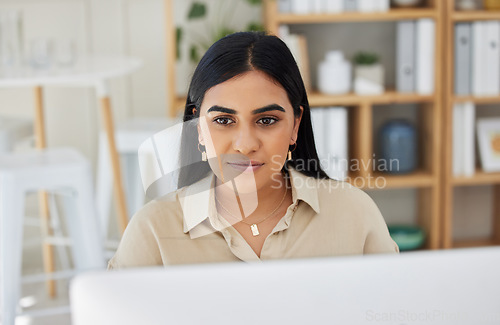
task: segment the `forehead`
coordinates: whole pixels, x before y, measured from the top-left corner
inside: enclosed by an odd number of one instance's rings
[[[259,71],[249,71],[215,86],[209,89],[206,93],[202,104],[201,111],[204,112],[213,105],[217,105],[226,107],[241,111],[251,110],[273,104],[278,104],[287,110],[292,110],[287,94],[283,87],[263,72]]]

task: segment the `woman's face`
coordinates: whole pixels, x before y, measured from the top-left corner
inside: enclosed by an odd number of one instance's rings
[[[258,189],[274,185],[278,187],[277,180],[281,181],[280,172],[286,160],[289,146],[296,142],[300,119],[294,117],[293,110],[285,90],[264,73],[259,71],[249,71],[213,87],[207,91],[200,109],[199,140],[201,144],[205,146],[211,168],[219,178],[225,182],[237,176],[239,179],[249,177]]]

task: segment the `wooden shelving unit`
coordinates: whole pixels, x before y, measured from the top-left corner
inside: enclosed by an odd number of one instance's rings
[[[428,96],[424,96],[416,94],[398,93],[398,92],[390,90],[381,95],[371,96],[360,96],[353,93],[344,95],[328,95],[317,92],[311,92],[308,96],[310,105],[314,107],[344,105],[344,106],[355,105],[359,105],[364,102],[368,102],[375,105],[390,104],[422,103],[431,103],[435,101],[435,95]]]
[[[422,170],[420,170],[407,175],[389,176],[379,172],[375,172],[360,179],[360,173],[350,173],[348,180],[354,186],[367,190],[379,189],[380,186],[384,189],[391,189],[408,188],[410,183],[412,188],[430,188],[436,185],[436,181],[432,174]]]
[[[454,91],[454,26],[456,22],[487,20],[500,20],[500,11],[455,11],[454,0],[445,0],[445,17],[443,21],[446,47],[444,73],[445,91],[443,103],[444,107],[443,126],[443,139],[444,145],[442,165],[443,173],[442,190],[443,194],[442,214],[443,222],[443,248],[500,245],[500,173],[486,173],[479,169],[470,177],[455,177],[452,173],[452,158],[453,108],[454,104],[468,101],[478,104],[500,104],[500,96],[486,97],[464,96],[455,96]],[[491,238],[480,238],[475,240],[455,241],[452,234],[453,212],[453,189],[458,186],[476,186],[479,185],[494,185],[494,199],[492,233]]]
[[[457,96],[453,93],[453,57],[454,46],[453,27],[455,23],[465,21],[490,20],[500,20],[500,12],[474,11],[460,12],[454,10],[454,0],[427,0],[427,7],[411,9],[392,9],[385,13],[355,13],[298,15],[290,14],[282,14],[278,12],[277,0],[263,0],[263,13],[267,31],[277,34],[280,24],[327,24],[353,22],[368,22],[410,20],[424,18],[434,19],[436,23],[435,83],[436,87],[434,95],[404,94],[389,89],[384,94],[376,96],[360,96],[353,94],[338,96],[325,95],[315,91],[310,92],[309,99],[311,107],[344,106],[349,108],[350,150],[349,157],[370,163],[373,153],[373,108],[377,105],[418,103],[418,120],[422,159],[419,171],[406,175],[385,175],[368,170],[349,174],[350,178],[365,181],[360,187],[367,189],[377,189],[377,180],[383,179],[385,183],[384,189],[412,188],[417,190],[419,198],[418,224],[425,228],[428,234],[427,248],[467,247],[500,244],[500,173],[485,173],[479,169],[472,177],[453,177],[452,172],[452,108],[454,103],[471,101],[477,104],[500,104],[500,96],[485,97]],[[453,189],[458,186],[475,186],[478,185],[494,185],[494,212],[493,235],[489,238],[482,238],[464,241],[453,241],[452,231],[453,213]],[[168,72],[169,94],[175,94],[175,72],[172,68],[175,64],[175,29],[170,18],[171,25],[167,26]],[[183,109],[185,98],[169,96],[169,114],[173,116]],[[172,17],[173,0],[164,0],[168,17]]]
[[[384,94],[375,96],[362,96],[351,94],[336,96],[326,95],[314,91],[309,94],[309,102],[312,109],[316,107],[339,106],[349,107],[351,133],[349,137],[350,143],[350,159],[358,159],[371,168],[348,175],[351,183],[364,189],[374,190],[379,189],[381,182],[385,183],[383,189],[413,188],[418,190],[419,200],[419,224],[426,229],[428,236],[427,248],[435,249],[441,247],[440,198],[439,183],[441,175],[440,170],[441,166],[440,159],[442,104],[442,74],[440,69],[435,70],[435,94],[428,96],[413,94],[399,93],[393,90],[388,90]],[[373,107],[376,105],[414,103],[419,105],[419,127],[420,141],[422,149],[420,153],[423,158],[419,171],[406,175],[389,175],[374,172],[371,163],[373,156]],[[354,22],[368,22],[410,20],[425,18],[434,19],[436,23],[435,58],[435,66],[439,68],[443,52],[443,36],[442,25],[440,20],[443,15],[443,2],[439,0],[427,1],[427,7],[411,9],[393,9],[384,13],[364,13],[318,14],[300,15],[279,13],[276,0],[264,0],[264,8],[265,26],[269,32],[277,34],[280,24],[324,24]]]
[[[315,23],[347,22],[380,21],[392,21],[425,18],[436,18],[437,12],[433,9],[393,9],[388,12],[382,13],[374,13],[346,12],[338,14],[313,14],[305,15],[283,14],[279,14],[276,21],[280,24],[300,24],[304,23],[308,24]]]
[[[454,186],[468,186],[487,185],[491,185],[499,183],[500,185],[500,173],[487,173],[481,170],[482,169],[477,169],[475,173],[472,177],[468,177],[464,176],[456,177],[456,176],[452,178],[452,182]]]
[[[337,14],[309,14],[303,15],[279,13],[277,1],[273,0],[264,0],[265,6],[264,13],[266,28],[268,31],[277,32],[279,24],[315,24],[332,23],[355,22],[395,21],[402,20],[408,20],[426,18],[438,19],[440,16],[440,5],[438,0],[430,0],[427,8],[401,9],[392,9],[387,12],[377,13],[345,12]]]
[[[449,15],[452,21],[456,22],[465,21],[469,21],[492,20],[499,20],[499,11],[486,11],[482,10],[472,11],[455,11],[452,5],[449,10],[450,14]]]
[[[455,96],[453,95],[451,99],[454,103],[468,102],[472,102],[476,104],[495,104],[500,103],[500,96],[487,96],[483,97],[465,96]]]

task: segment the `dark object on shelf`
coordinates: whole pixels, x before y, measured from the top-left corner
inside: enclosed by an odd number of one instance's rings
[[[417,226],[407,225],[388,225],[389,232],[392,238],[397,244],[399,247],[400,251],[405,251],[414,250],[422,247],[424,243],[425,237],[425,233],[423,229]]]
[[[420,5],[422,1],[420,0],[392,0],[392,5],[396,7],[416,7]]]
[[[378,157],[378,171],[396,174],[400,174],[413,172],[417,166],[417,138],[415,128],[406,120],[396,119],[398,120],[392,120],[384,124],[380,131],[379,138],[380,157]]]

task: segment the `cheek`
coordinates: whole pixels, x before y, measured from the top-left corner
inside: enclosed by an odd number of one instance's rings
[[[228,151],[231,146],[232,140],[233,135],[227,130],[221,130],[216,127],[212,127],[208,126],[208,129],[204,132],[210,135],[211,141],[210,146],[207,146],[207,153],[209,156],[214,157],[218,154],[225,153]]]
[[[288,137],[283,135],[273,138],[277,140],[265,142],[266,151],[270,158],[269,160],[272,170],[277,171],[281,170],[286,160],[289,146]]]
[[[200,129],[208,157],[211,158],[215,157],[217,152],[221,151],[217,149],[220,147],[222,141],[225,139],[219,135],[221,134],[215,130],[210,124],[209,119],[205,117],[201,117],[199,121],[200,123]]]

